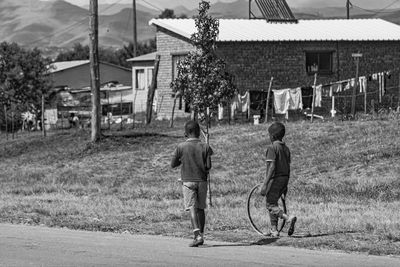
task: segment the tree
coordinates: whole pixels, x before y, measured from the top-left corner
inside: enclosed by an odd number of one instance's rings
[[[10,43],[4,42],[0,44],[0,104],[7,109],[11,108],[23,111],[28,107],[31,107],[33,112],[39,113],[42,95],[47,93],[51,86],[50,78],[48,74],[49,70],[50,59],[43,58],[40,50],[36,49],[30,50],[26,50],[20,47],[15,43]]]
[[[184,14],[181,14],[181,15],[177,17],[174,12],[174,10],[170,9],[164,9],[160,15],[157,17],[161,19],[168,18],[186,18],[188,17]]]
[[[126,67],[131,67],[130,63],[125,60],[133,57],[133,44],[130,42],[129,44],[125,45],[121,48],[117,49],[111,48],[99,48],[99,57],[100,61],[102,61],[121,66]],[[76,43],[71,50],[58,54],[55,61],[61,61],[84,60],[89,60],[89,46],[87,45],[83,46],[81,43]],[[150,39],[150,40],[139,43],[137,49],[137,54],[138,56],[156,51],[156,43],[155,39]]]
[[[218,20],[208,15],[208,11],[210,7],[209,2],[203,0],[199,5],[199,15],[195,17],[195,24],[198,31],[191,36],[191,41],[195,47],[195,50],[189,53],[177,66],[177,76],[171,84],[172,90],[179,95],[183,95],[185,102],[190,104],[192,111],[198,114],[201,120],[206,120],[207,132],[208,133],[209,120],[208,109],[211,114],[216,112],[219,104],[229,102],[233,97],[236,89],[233,80],[233,76],[227,72],[225,61],[216,55],[216,41],[219,31],[219,24]]]
[[[175,13],[174,15],[174,10],[166,8],[167,9],[164,9],[160,15],[157,17],[162,19],[165,18],[176,18]]]

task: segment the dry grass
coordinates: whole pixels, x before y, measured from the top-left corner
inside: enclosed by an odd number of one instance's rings
[[[169,163],[174,146],[183,139],[181,122],[174,131],[164,125],[119,132],[119,136],[105,138],[100,144],[88,145],[89,133],[82,131],[52,133],[46,140],[38,136],[29,136],[11,141],[0,140],[0,221],[16,223],[41,224],[78,229],[187,236],[191,233],[188,215],[182,210],[179,171],[170,169]],[[400,202],[400,163],[399,120],[377,120],[375,121],[310,123],[308,122],[288,123],[286,141],[292,152],[292,175],[288,200],[289,211],[298,215],[297,238],[282,237],[273,244],[313,248],[325,248],[364,252],[375,254],[400,254],[400,214],[398,210]],[[245,203],[249,189],[262,180],[265,171],[264,160],[265,147],[268,143],[265,125],[237,125],[233,126],[218,126],[211,129],[211,143],[216,153],[213,159],[214,168],[211,174],[214,206],[208,211],[208,238],[231,241],[254,242],[260,238],[250,229],[246,216]]]

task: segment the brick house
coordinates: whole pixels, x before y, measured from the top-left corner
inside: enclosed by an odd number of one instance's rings
[[[295,88],[301,86],[308,86],[313,84],[314,74],[318,74],[318,84],[325,84],[355,77],[355,64],[351,54],[359,52],[363,54],[359,67],[359,75],[367,75],[371,73],[397,69],[400,62],[400,26],[380,19],[358,19],[346,20],[342,19],[322,20],[300,20],[296,23],[278,23],[268,22],[263,19],[220,19],[219,36],[217,42],[217,54],[226,61],[229,71],[235,75],[235,82],[241,94],[247,91],[267,91],[270,77],[274,77],[273,89]],[[170,84],[176,72],[176,63],[193,48],[190,42],[190,35],[196,31],[194,19],[153,19],[148,23],[156,27],[157,52],[160,56],[160,62],[157,80],[158,97],[163,97],[163,102],[158,114],[158,118],[170,118],[173,100]],[[398,78],[388,80],[388,88],[394,87],[398,83]],[[184,104],[176,112],[177,116],[186,116]],[[398,76],[398,71],[393,73]]]

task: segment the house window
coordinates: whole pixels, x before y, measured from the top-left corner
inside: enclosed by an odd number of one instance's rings
[[[132,102],[130,102],[126,103],[110,104],[102,105],[102,115],[106,117],[109,112],[114,116],[129,115],[132,113]]]
[[[329,74],[333,72],[332,68],[332,64],[333,52],[329,51],[328,52],[324,51],[326,52],[306,52],[306,70],[308,74],[312,74],[316,73],[323,74]]]
[[[144,90],[146,87],[146,82],[145,69],[136,69],[135,72],[135,89],[138,90]]]
[[[154,69],[147,69],[147,83],[148,87],[150,87],[152,82],[153,75]]]
[[[178,55],[173,55],[172,58],[172,80],[174,80],[177,76],[179,62],[185,58],[186,56],[186,54],[182,54]]]
[[[185,53],[185,54],[172,55],[172,79],[173,80],[177,77],[178,71],[178,66],[180,62],[181,61],[185,58],[187,54]],[[188,103],[182,103],[184,102],[182,96],[180,96],[178,100],[178,109],[182,111],[183,107],[185,112],[190,112],[189,108],[187,104]]]

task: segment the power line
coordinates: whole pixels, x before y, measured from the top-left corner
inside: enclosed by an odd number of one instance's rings
[[[355,5],[351,3],[352,6],[367,12],[374,13],[374,15],[381,14],[388,14],[393,13],[398,11],[398,9],[391,11],[384,11],[386,10],[390,7],[394,5],[396,3],[400,1],[400,0],[396,0],[391,3],[383,8],[378,10],[374,10],[368,9]]]
[[[165,11],[159,7],[155,6],[156,5],[149,3],[151,2],[147,2],[146,0],[141,0],[141,1],[150,6],[162,12]]]
[[[86,17],[60,30],[53,33],[40,38],[35,40],[30,43],[33,44],[34,44],[46,39],[54,37],[62,33],[66,33],[72,28],[81,24],[85,23],[88,18]],[[123,0],[118,0],[118,1],[108,6],[99,12],[101,13],[106,11],[122,1]]]

